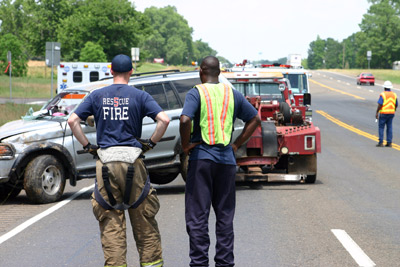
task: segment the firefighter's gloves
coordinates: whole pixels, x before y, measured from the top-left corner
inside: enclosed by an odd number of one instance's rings
[[[93,156],[97,156],[97,154],[98,146],[96,145],[92,145],[90,142],[85,146],[83,148],[86,153],[89,153],[93,155]]]
[[[148,139],[138,139],[138,141],[142,144],[142,148],[143,154],[152,149],[156,146],[156,142],[155,144],[150,138]]]

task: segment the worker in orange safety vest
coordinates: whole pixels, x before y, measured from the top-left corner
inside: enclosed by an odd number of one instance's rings
[[[376,119],[379,120],[379,141],[376,147],[383,147],[384,129],[386,124],[386,141],[387,139],[386,147],[392,147],[392,136],[393,138],[392,129],[392,123],[398,104],[397,97],[396,93],[395,93],[390,90],[394,87],[390,81],[385,81],[383,86],[385,91],[381,93],[378,101],[378,105],[376,113]]]

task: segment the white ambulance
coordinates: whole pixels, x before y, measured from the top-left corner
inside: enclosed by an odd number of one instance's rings
[[[112,77],[111,71],[111,63],[103,62],[61,62],[57,67],[57,93],[59,93],[63,90],[72,86],[84,84],[100,80],[106,78]]]

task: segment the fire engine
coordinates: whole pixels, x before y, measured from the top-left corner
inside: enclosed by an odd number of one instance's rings
[[[57,93],[59,93],[63,90],[71,86],[84,84],[100,80],[108,77],[112,77],[110,70],[111,68],[111,63],[97,62],[61,62],[57,67]]]
[[[296,105],[301,105],[303,100],[303,93],[310,93],[309,81],[309,77],[311,77],[311,73],[307,70],[302,67],[303,66],[276,63],[272,64],[263,64],[256,66],[254,66],[247,61],[249,60],[243,60],[243,62],[234,65],[230,70],[234,72],[239,71],[274,72],[281,72],[285,78],[289,79],[291,87],[290,91],[291,90],[296,102]],[[307,112],[311,114],[312,112],[311,107]]]
[[[261,69],[257,71],[248,71],[226,72],[222,74],[232,83],[236,90],[240,91],[257,110],[262,122],[247,142],[239,148],[236,154],[238,169],[236,181],[300,181],[308,183],[315,183],[317,174],[317,153],[321,153],[320,129],[316,127],[307,115],[307,111],[311,103],[311,97],[309,93],[304,93],[302,103],[296,103],[290,88],[290,81],[280,72],[265,72]]]
[[[303,100],[303,93],[310,93],[309,82],[308,78],[312,75],[308,71],[302,68],[296,68],[291,65],[281,64],[263,64],[260,66],[262,70],[258,69],[258,71],[269,71],[273,72],[280,71],[284,76],[286,78],[290,81],[291,89],[296,101],[296,105],[301,105]]]

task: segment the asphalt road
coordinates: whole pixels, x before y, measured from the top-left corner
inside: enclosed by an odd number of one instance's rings
[[[322,152],[318,157],[318,173],[316,184],[282,183],[264,183],[261,189],[253,189],[243,184],[237,184],[237,205],[235,221],[235,253],[236,267],[271,266],[400,266],[400,165],[398,161],[400,146],[400,123],[398,117],[394,118],[394,146],[390,148],[376,148],[378,127],[375,121],[376,102],[382,89],[378,81],[375,86],[357,86],[355,78],[326,72],[314,72],[310,83],[312,95],[313,119],[315,124],[321,128]],[[31,206],[23,193],[13,201],[0,205],[0,266],[103,266],[103,257],[100,242],[98,225],[91,212],[90,195],[93,180],[79,181],[77,187],[67,187],[63,203]],[[161,205],[158,220],[162,238],[165,267],[188,266],[189,260],[188,254],[189,248],[184,219],[184,183],[179,176],[172,184],[157,187]],[[139,266],[137,253],[132,235],[128,233],[128,266]],[[210,221],[211,244],[210,251],[211,267],[214,254],[215,239],[214,234],[215,218],[211,214]],[[67,203],[79,189],[88,187],[87,191]]]

